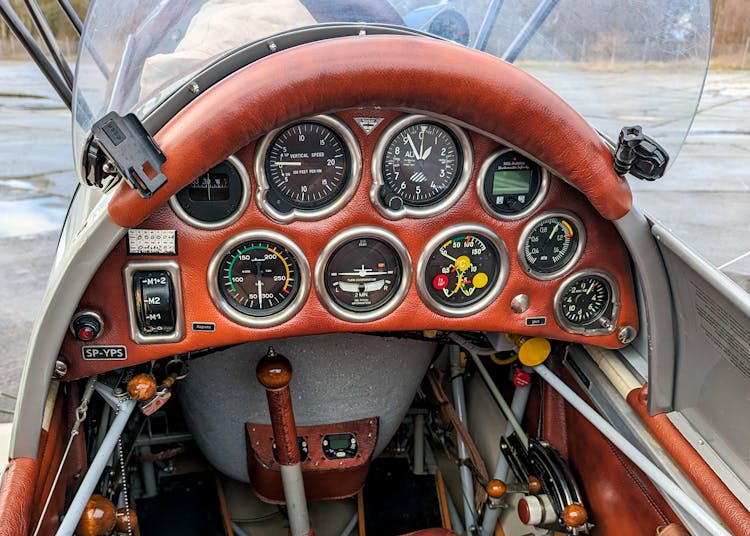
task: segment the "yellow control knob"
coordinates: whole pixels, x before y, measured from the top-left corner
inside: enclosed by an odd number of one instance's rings
[[[541,364],[548,358],[551,352],[551,344],[547,339],[539,337],[530,337],[518,335],[509,335],[505,336],[514,343],[518,348],[518,359],[523,365],[531,367]]]

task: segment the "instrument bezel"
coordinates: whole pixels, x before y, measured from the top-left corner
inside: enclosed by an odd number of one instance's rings
[[[584,252],[586,244],[586,230],[583,222],[580,217],[567,210],[552,210],[540,214],[529,221],[525,226],[519,238],[517,247],[517,251],[519,262],[527,274],[535,279],[543,281],[547,281],[556,279],[570,272],[574,269]],[[534,269],[528,262],[526,258],[525,249],[526,243],[533,229],[542,221],[552,217],[558,217],[567,219],[572,221],[578,234],[578,243],[575,252],[568,262],[560,269],[553,272],[540,272]]]
[[[320,220],[337,212],[351,200],[357,190],[361,178],[362,164],[362,155],[357,139],[349,127],[342,121],[330,115],[316,115],[295,121],[269,132],[262,138],[255,151],[254,166],[254,172],[258,185],[255,197],[257,205],[261,212],[271,219],[279,223],[287,224],[297,220],[306,221],[313,221]],[[279,133],[298,124],[309,122],[321,124],[335,132],[342,140],[349,157],[349,169],[345,178],[346,184],[333,200],[322,206],[309,209],[294,207],[288,212],[280,212],[267,200],[268,194],[271,189],[265,169],[265,165],[271,145]]]
[[[510,258],[506,244],[496,232],[486,226],[475,224],[459,224],[445,229],[433,237],[427,244],[423,250],[418,261],[416,286],[419,295],[425,305],[438,314],[451,318],[459,318],[473,315],[481,311],[491,304],[499,295],[507,282],[509,274]],[[480,300],[462,307],[451,307],[436,300],[430,295],[425,278],[427,263],[434,250],[447,240],[460,233],[476,234],[489,241],[497,252],[499,265],[497,279],[491,283],[492,287]]]
[[[617,326],[620,309],[620,296],[619,287],[614,277],[606,271],[599,269],[584,269],[572,274],[560,283],[553,300],[553,311],[556,322],[562,329],[570,333],[587,336],[604,335],[614,332]],[[579,279],[594,276],[601,278],[609,285],[610,295],[607,307],[592,323],[596,323],[609,312],[608,327],[593,328],[572,323],[561,313],[562,299],[568,286]]]
[[[209,263],[207,273],[207,283],[210,297],[214,303],[225,316],[239,324],[250,327],[259,328],[271,327],[285,322],[292,318],[302,307],[306,301],[309,294],[311,282],[311,274],[309,264],[306,257],[300,248],[290,239],[284,235],[270,230],[251,230],[233,236],[216,249]],[[267,316],[253,316],[245,314],[232,307],[219,288],[219,272],[223,259],[240,243],[252,240],[267,240],[283,246],[294,258],[299,270],[299,286],[296,294],[282,310]]]
[[[438,215],[454,205],[462,196],[467,188],[472,176],[474,157],[472,145],[468,136],[462,128],[446,120],[422,114],[411,114],[398,119],[389,125],[380,136],[373,151],[371,168],[372,178],[372,186],[370,190],[371,203],[381,215],[390,220],[397,220],[408,217],[415,218],[426,218]],[[380,199],[380,189],[385,186],[382,170],[384,156],[388,147],[393,139],[398,133],[412,125],[423,122],[435,124],[448,131],[458,143],[457,148],[461,152],[462,160],[462,165],[458,171],[458,176],[451,192],[435,203],[421,206],[411,206],[404,204],[402,208],[397,211],[385,206]]]
[[[399,238],[389,231],[375,226],[357,226],[345,230],[336,235],[323,249],[317,261],[314,274],[316,294],[326,309],[340,319],[357,323],[369,322],[386,316],[398,308],[404,300],[411,285],[412,273],[412,262],[407,248]],[[389,245],[396,252],[401,265],[401,280],[392,297],[380,307],[366,312],[357,312],[346,309],[337,304],[330,294],[325,282],[325,275],[330,258],[342,245],[354,239],[368,237],[375,238]]]

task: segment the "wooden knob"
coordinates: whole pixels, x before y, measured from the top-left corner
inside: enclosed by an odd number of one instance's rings
[[[582,505],[573,503],[563,508],[562,517],[567,526],[574,528],[579,527],[587,522],[588,516],[586,509]]]
[[[101,495],[93,494],[87,503],[75,531],[77,536],[106,536],[111,533],[116,523],[116,510],[113,503]]]
[[[528,481],[529,493],[534,494],[538,494],[542,488],[540,480],[534,476],[530,476]]]
[[[127,383],[127,390],[130,396],[138,402],[143,402],[149,400],[155,396],[157,389],[157,384],[155,378],[149,374],[143,373],[135,376]]]
[[[505,494],[507,490],[506,484],[500,480],[496,479],[488,481],[486,488],[487,493],[491,499],[498,499],[502,498]]]
[[[259,362],[256,369],[256,374],[259,382],[267,389],[275,390],[283,388],[288,386],[292,378],[292,368],[290,363],[287,358],[282,355],[276,353],[273,348],[269,348],[267,355],[262,358]]]
[[[137,515],[133,509],[122,508],[118,508],[116,512],[116,523],[115,527],[117,532],[125,533],[126,534],[139,532],[139,527]]]

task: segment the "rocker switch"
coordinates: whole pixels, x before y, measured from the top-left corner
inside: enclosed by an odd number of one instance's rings
[[[174,287],[171,275],[167,270],[155,270],[151,271],[137,271],[133,273],[132,288],[137,322],[140,333],[146,336],[155,335],[172,334],[175,330],[175,310]]]

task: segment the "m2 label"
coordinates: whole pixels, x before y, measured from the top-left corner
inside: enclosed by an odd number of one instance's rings
[[[127,351],[125,346],[82,346],[82,356],[84,360],[125,360],[127,357]]]

